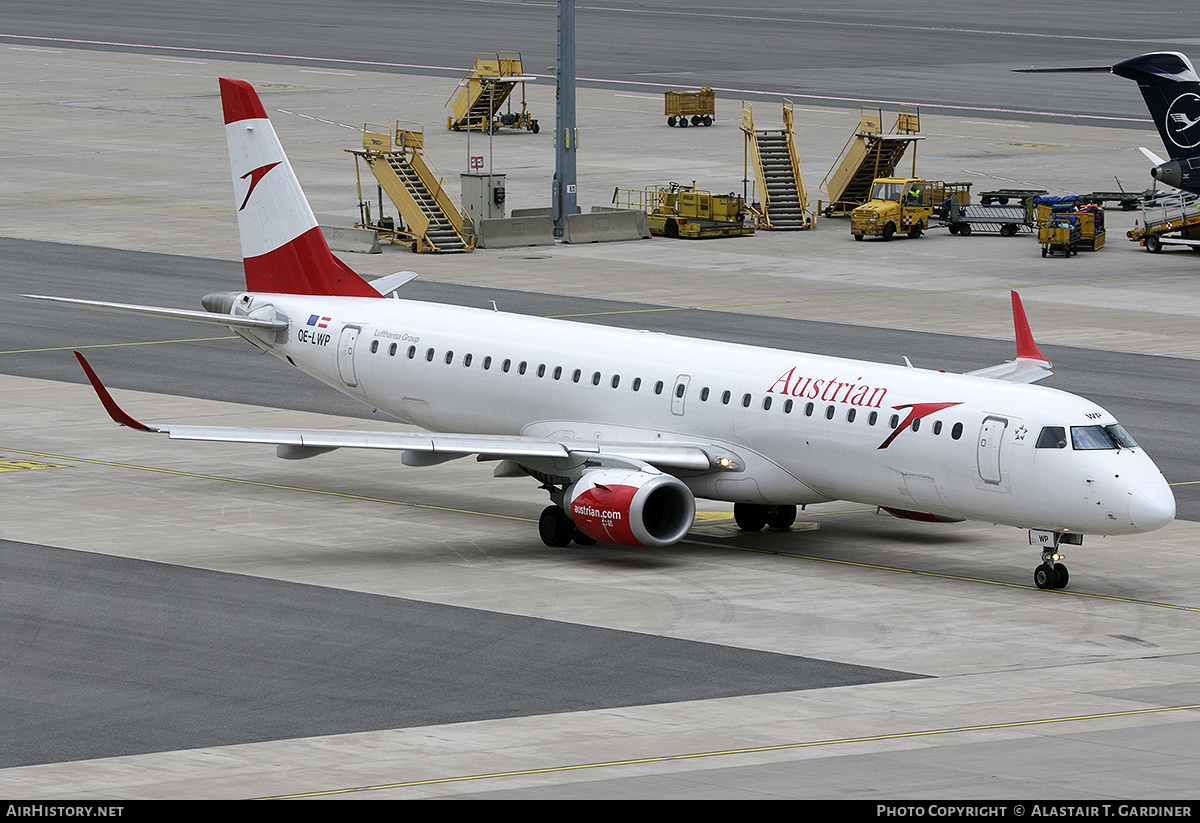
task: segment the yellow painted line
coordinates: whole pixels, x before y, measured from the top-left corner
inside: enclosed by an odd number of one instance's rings
[[[1031,283],[1016,286],[988,287],[914,291],[900,291],[887,293],[852,295],[841,297],[803,298],[790,300],[648,308],[574,314],[552,315],[547,317],[561,319],[615,315],[698,310],[711,310],[765,306],[881,299],[912,296],[926,296],[961,293],[1024,291],[1039,288],[1139,281],[1154,279],[1194,278],[1200,277],[1200,272],[1189,274],[1166,274],[1145,276]]]
[[[1179,481],[1181,482],[1170,483],[1167,485],[1174,486],[1195,485],[1200,484],[1200,481]]]
[[[541,775],[708,758],[790,751],[811,748],[906,740],[920,738],[1062,724],[1195,710],[1200,708],[1200,704],[1191,704],[1081,715],[1020,720],[1001,723],[927,729],[908,732],[796,742],[700,752],[690,752],[639,758],[571,764],[418,780],[293,794],[260,799],[292,799],[333,796],[361,792],[370,792],[504,778]]]
[[[521,517],[440,506],[325,490],[256,481],[153,467],[61,455],[45,454],[17,449],[0,447],[0,451],[4,451],[49,459],[66,460],[93,465],[163,474],[266,488],[393,505],[531,523],[538,521]]]
[[[56,468],[66,468],[66,465],[29,460],[0,460],[0,473]]]
[[[230,336],[150,341],[119,343],[68,346],[34,349],[0,351],[0,355],[60,351],[71,351],[83,349],[94,349],[179,343],[201,342],[240,339],[237,335]]]

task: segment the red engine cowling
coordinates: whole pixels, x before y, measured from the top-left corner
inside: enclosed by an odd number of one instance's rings
[[[691,492],[681,481],[669,475],[629,469],[603,469],[587,473],[566,491],[563,500],[568,513],[581,532],[600,542],[629,546],[662,547],[671,545],[682,539],[692,525],[695,515],[695,501]]]

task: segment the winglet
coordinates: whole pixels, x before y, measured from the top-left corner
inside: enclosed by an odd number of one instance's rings
[[[118,424],[141,431],[154,432],[159,430],[146,426],[137,421],[120,408],[100,380],[90,365],[79,351],[73,351],[80,363],[88,379],[110,417]]]
[[[1041,361],[1050,366],[1050,361],[1041,351],[1034,340],[1019,294],[1015,290],[1011,290],[1011,294],[1017,351],[1017,357],[1027,359]]]

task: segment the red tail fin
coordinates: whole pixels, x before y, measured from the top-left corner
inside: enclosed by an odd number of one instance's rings
[[[259,98],[249,82],[221,78],[220,83],[247,285],[250,291],[299,294],[377,297],[382,295],[331,253]]]

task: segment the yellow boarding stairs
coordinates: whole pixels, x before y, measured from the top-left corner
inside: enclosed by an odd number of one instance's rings
[[[795,138],[792,103],[785,99],[783,103],[784,128],[780,130],[755,130],[751,106],[743,100],[742,127],[746,141],[746,159],[753,162],[759,198],[759,209],[756,213],[759,227],[776,230],[796,230],[812,228],[814,215],[807,207],[807,198]]]
[[[522,59],[520,52],[478,53],[476,61],[460,82],[458,89],[444,106],[451,113],[447,120],[447,128],[453,130],[489,131],[501,126],[516,129],[527,129],[536,134],[540,130],[537,120],[530,117],[527,111],[524,93],[526,77],[522,74]],[[518,82],[523,87],[520,112],[512,112],[511,95]],[[507,102],[508,106],[504,113],[499,111]]]
[[[918,107],[902,106],[898,109],[897,119],[891,133],[882,134],[882,114],[878,108],[863,107],[860,111],[860,122],[856,131],[847,142],[838,159],[822,181],[820,188],[828,197],[828,204],[824,209],[825,216],[843,215],[868,202],[873,181],[878,178],[897,176],[895,170],[909,145],[922,138],[916,135],[920,128]],[[912,177],[916,178],[914,149]]]
[[[356,156],[356,180],[362,217],[361,227],[377,230],[381,240],[411,243],[413,252],[466,252],[474,249],[474,228],[444,179],[423,153],[423,130],[418,123],[416,129],[403,129],[397,120],[394,132],[388,127],[369,123],[364,125],[362,150],[345,150]],[[360,158],[368,166],[379,185],[379,217],[372,222],[369,202],[364,200],[358,162]],[[382,195],[385,191],[400,215],[400,225],[394,225],[390,218],[383,217]]]

